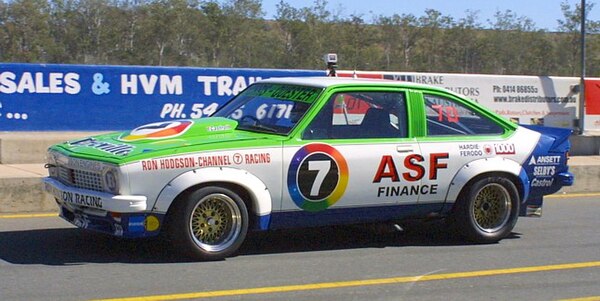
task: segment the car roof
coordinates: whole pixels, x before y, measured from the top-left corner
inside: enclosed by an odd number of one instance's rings
[[[403,87],[410,88],[417,87],[441,90],[439,87],[432,86],[409,82],[405,82],[392,80],[356,78],[344,77],[274,77],[266,79],[260,81],[260,83],[272,83],[296,85],[312,86],[316,87],[325,88],[332,86],[343,85],[360,85],[383,86]]]

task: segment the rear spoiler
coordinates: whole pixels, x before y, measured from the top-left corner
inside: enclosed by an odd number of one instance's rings
[[[570,129],[553,127],[549,127],[536,125],[520,125],[529,129],[540,133],[546,136],[554,139],[551,149],[555,149],[569,139],[573,131]]]

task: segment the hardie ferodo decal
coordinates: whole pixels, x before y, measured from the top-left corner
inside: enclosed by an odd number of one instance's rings
[[[295,204],[304,210],[314,212],[321,211],[326,209],[336,203],[343,195],[347,186],[349,177],[349,172],[346,160],[336,149],[329,145],[318,143],[306,145],[298,150],[291,160],[289,168],[287,182],[290,195]]]

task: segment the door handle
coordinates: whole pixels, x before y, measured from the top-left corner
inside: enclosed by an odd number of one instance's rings
[[[414,152],[414,151],[413,147],[409,145],[407,146],[403,146],[402,144],[401,146],[397,146],[397,152],[402,153],[409,153]]]

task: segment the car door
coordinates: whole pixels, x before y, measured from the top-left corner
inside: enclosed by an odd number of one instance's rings
[[[456,173],[471,162],[495,156],[497,152],[493,149],[502,143],[505,132],[504,128],[459,100],[454,96],[434,92],[428,93],[422,93],[425,107],[426,131],[426,136],[417,138],[423,155],[426,159],[429,172],[427,176],[423,178],[423,185],[428,185],[437,193],[424,194],[420,195],[419,203],[439,203],[444,201]],[[453,183],[461,186],[465,183]]]
[[[284,143],[284,190],[282,210],[302,210],[314,212],[337,208],[349,208],[372,207],[402,203],[408,204],[417,202],[421,187],[420,183],[425,171],[419,156],[419,147],[415,140],[408,135],[407,103],[405,90],[361,89],[340,89],[329,95],[328,100],[303,131],[299,139]]]

